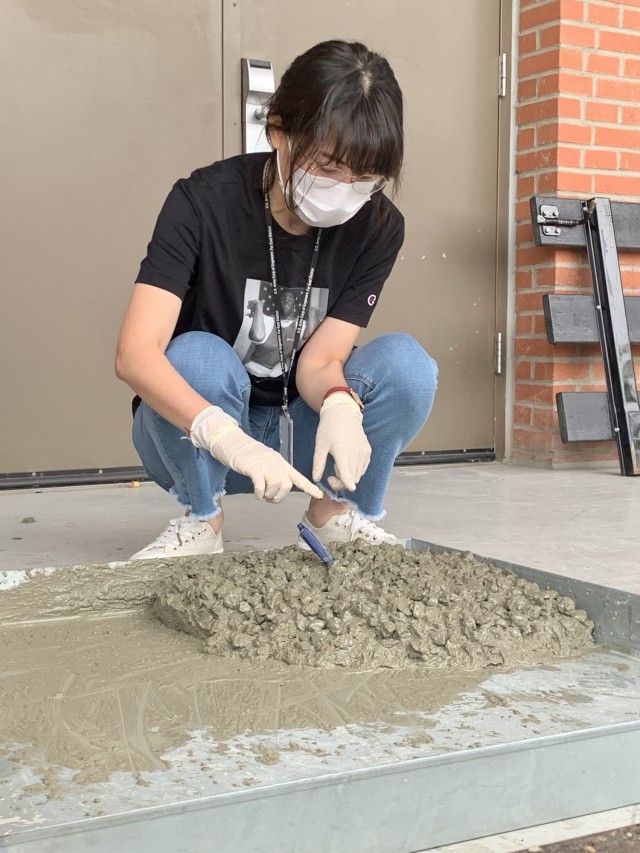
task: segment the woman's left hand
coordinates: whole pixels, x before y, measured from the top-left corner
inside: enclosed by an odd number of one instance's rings
[[[320,480],[324,472],[329,454],[333,457],[336,476],[327,478],[330,487],[336,491],[342,490],[353,491],[368,467],[371,455],[371,447],[362,426],[362,411],[357,402],[347,393],[339,392],[333,394],[325,400],[320,411],[320,423],[317,431],[312,473],[312,477],[315,482]]]

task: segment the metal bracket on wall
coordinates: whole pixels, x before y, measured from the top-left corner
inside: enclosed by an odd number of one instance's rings
[[[576,392],[557,394],[557,401],[561,433],[564,441],[593,440],[616,440],[622,475],[640,475],[640,408],[631,349],[631,339],[625,306],[631,299],[624,297],[618,259],[613,210],[617,206],[619,216],[625,223],[640,224],[640,204],[612,205],[608,198],[594,198],[588,201],[570,199],[544,199],[534,196],[531,200],[531,209],[537,245],[585,246],[588,254],[594,295],[593,315],[575,309],[577,296],[545,295],[544,304],[547,335],[550,342],[582,343],[589,339],[587,325],[595,324],[603,358],[607,390],[606,394]],[[634,234],[632,229],[625,227],[625,248],[640,248],[640,229]],[[603,414],[608,408],[609,424]]]
[[[546,236],[559,237],[562,232],[562,227],[571,228],[584,224],[585,219],[564,219],[560,218],[558,206],[554,205],[542,204],[536,219],[537,224],[542,226],[542,233]]]

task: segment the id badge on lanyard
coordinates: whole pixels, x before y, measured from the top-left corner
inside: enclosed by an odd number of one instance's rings
[[[294,425],[290,414],[284,412],[280,415],[279,422],[280,452],[289,464],[293,465],[294,447],[293,441],[294,435]]]
[[[283,399],[282,412],[279,421],[280,454],[293,466],[294,447],[293,442],[293,422],[289,413],[288,398],[288,381],[302,335],[311,290],[318,259],[321,235],[321,228],[317,233],[300,313],[295,326],[295,331],[288,369],[285,355],[279,306],[279,292],[277,282],[277,275],[271,210],[270,206],[267,175],[267,164],[265,164],[265,171],[263,177],[263,189],[271,271],[274,308],[274,319],[283,384]]]

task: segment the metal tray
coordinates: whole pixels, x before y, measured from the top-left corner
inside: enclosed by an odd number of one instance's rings
[[[629,805],[640,800],[640,596],[477,555],[481,559],[573,598],[595,623],[596,651],[584,657],[542,668],[495,673],[427,715],[429,738],[416,737],[415,714],[405,727],[401,706],[396,724],[347,721],[331,730],[269,731],[258,736],[239,735],[222,756],[215,749],[207,730],[193,731],[190,742],[170,753],[171,769],[144,773],[145,786],[133,784],[131,774],[118,773],[84,791],[69,778],[62,797],[43,804],[22,792],[37,779],[36,770],[9,761],[0,766],[0,792],[7,792],[0,806],[0,850],[77,853],[81,851],[220,851],[232,853],[356,853],[360,851],[414,851]],[[241,760],[246,753],[282,741],[284,737],[303,741],[309,748],[283,753],[276,764],[253,762],[249,781]],[[83,805],[90,798],[100,799],[103,816],[84,816]],[[456,551],[419,540],[408,540],[408,548]],[[216,779],[198,769],[215,762]]]

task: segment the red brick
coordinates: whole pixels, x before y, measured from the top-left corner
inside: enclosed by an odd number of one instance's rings
[[[636,267],[638,263],[638,256],[637,252],[633,252],[628,250],[620,250],[618,253],[618,258],[620,266]]]
[[[538,78],[531,78],[519,82],[518,87],[518,101],[520,102],[538,97]]]
[[[554,361],[537,361],[533,363],[533,379],[539,382],[549,382],[553,380],[554,372]]]
[[[621,272],[624,290],[635,290],[640,289],[640,270],[635,270],[626,268],[622,268]]]
[[[624,171],[631,171],[640,172],[640,154],[635,152],[625,152],[620,152],[620,169]]]
[[[575,264],[578,257],[579,257],[577,249],[573,248],[562,247],[554,250],[555,261],[557,265],[562,265]]]
[[[516,356],[527,356],[533,358],[550,358],[554,355],[552,346],[547,340],[536,338],[522,338],[514,340],[514,352]]]
[[[556,381],[554,384],[554,393],[563,393],[570,392],[578,390],[575,383],[564,381],[560,382]]]
[[[616,80],[600,79],[596,81],[596,91],[597,97],[611,100],[630,101],[637,102],[640,98],[640,82],[636,82],[625,80]]]
[[[622,108],[622,124],[629,125],[640,125],[640,108],[623,105]]]
[[[593,88],[594,82],[592,78],[587,76],[575,74],[571,74],[560,71],[545,76],[539,79],[538,84],[539,95],[542,97],[547,95],[559,93],[572,93],[588,95],[593,95]]]
[[[558,167],[569,168],[581,168],[581,157],[582,153],[581,149],[562,146],[558,146],[556,159]]]
[[[521,201],[516,204],[515,213],[516,222],[529,221],[531,216],[529,201]]]
[[[535,270],[535,282],[537,287],[545,287],[553,289],[555,288],[557,281],[557,266],[554,264],[553,266],[541,267]]]
[[[624,63],[624,76],[628,78],[640,78],[640,59],[626,59]]]
[[[521,246],[525,244],[533,245],[534,239],[531,221],[519,223],[516,227],[516,243]]]
[[[611,170],[617,169],[617,162],[618,156],[616,151],[610,150],[591,149],[584,152],[584,166],[587,168]]]
[[[533,176],[525,176],[523,177],[518,177],[517,182],[517,198],[530,198],[535,192],[535,180]]]
[[[619,56],[605,55],[597,53],[589,53],[586,58],[586,67],[589,72],[605,75],[614,76],[619,76],[621,60]]]
[[[539,2],[532,7],[523,9],[520,14],[520,32],[551,22],[559,20],[561,16],[561,4],[560,0],[548,0],[548,2]]]
[[[581,249],[574,249],[564,247],[555,249],[555,261],[558,266],[573,264],[575,264],[581,256]],[[586,249],[584,252],[584,262],[588,264]]]
[[[585,118],[589,121],[617,123],[619,119],[620,105],[616,103],[606,103],[595,101],[591,101],[586,104]]]
[[[640,35],[622,33],[603,30],[600,32],[599,43],[599,49],[603,51],[608,51],[616,53],[625,53],[633,55],[640,55]]]
[[[518,131],[517,138],[517,150],[522,151],[535,147],[535,129],[531,127],[532,128],[525,128]]]
[[[519,78],[522,79],[547,71],[560,68],[560,53],[558,48],[539,53],[532,54],[520,59],[518,69]]]
[[[524,34],[519,37],[519,52],[521,57],[527,54],[534,52],[538,50],[538,33],[535,31]]]
[[[516,316],[515,331],[516,335],[530,337],[533,333],[533,316],[525,314]]]
[[[535,171],[537,170],[553,168],[557,163],[557,149],[547,147],[516,155],[516,169],[518,173]]]
[[[548,259],[548,251],[547,247],[538,247],[537,246],[525,248],[519,246],[516,250],[516,263],[518,267],[527,266],[534,266]]]
[[[579,22],[584,21],[585,17],[585,3],[581,0],[561,0],[561,14],[563,21],[570,21],[568,20]]]
[[[555,446],[557,437],[552,431],[514,428],[512,433],[513,443],[529,449],[538,449],[551,450]]]
[[[547,123],[538,125],[537,130],[537,141],[538,145],[551,144],[557,142],[559,139],[559,124],[557,120]],[[590,133],[588,139],[590,142]]]
[[[596,42],[595,35],[595,30],[591,28],[572,25],[564,23],[551,26],[540,31],[540,46],[542,49],[553,46],[566,45],[588,47],[594,47]]]
[[[547,333],[545,319],[544,314],[538,314],[534,316],[534,328],[533,326],[534,335],[540,335],[546,337]]]
[[[570,362],[556,360],[553,365],[554,369],[554,379],[557,381],[568,381],[577,382],[586,380],[590,378],[590,363],[582,361]]]
[[[592,129],[587,126],[579,124],[573,124],[562,121],[557,121],[547,124],[540,125],[537,130],[537,140],[539,145],[547,144],[557,142],[566,142],[581,145],[586,145],[591,144],[592,134]]]
[[[622,26],[626,29],[636,30],[636,31],[640,30],[640,10],[624,9],[623,14]]]
[[[584,54],[583,50],[566,47],[560,47],[559,51],[559,67],[565,69],[575,69],[582,70],[584,63]]]
[[[591,193],[593,189],[592,175],[580,172],[562,171],[558,173],[556,184],[558,192],[577,193]]]
[[[593,176],[594,184],[593,188],[596,193],[637,196],[640,195],[640,177],[635,177],[619,175],[602,175],[598,174]]]
[[[554,47],[558,47],[562,44],[561,37],[561,30],[559,20],[557,20],[552,24],[544,28],[539,30],[539,38],[540,48],[542,50]]]
[[[558,172],[554,170],[546,173],[542,173],[538,175],[538,182],[537,194],[555,194],[558,189]]]
[[[531,270],[517,270],[515,274],[516,290],[527,290],[531,289],[532,285],[533,274]]]
[[[577,356],[583,359],[587,359],[602,358],[599,344],[582,344],[575,347]]]
[[[575,98],[561,97],[553,97],[537,102],[530,103],[517,107],[517,119],[519,125],[537,123],[556,116],[560,117],[580,119],[581,115],[581,105],[579,100]]]
[[[587,20],[592,23],[605,25],[614,27],[619,25],[620,15],[620,9],[616,7],[601,5],[597,3],[589,3],[587,13]]]
[[[557,427],[558,422],[557,417],[550,406],[545,407],[537,406],[532,409],[533,415],[533,426],[538,429],[544,429],[549,430]]]
[[[514,407],[513,414],[514,424],[521,426],[530,426],[532,421],[532,409],[528,406],[515,405]],[[518,367],[516,369],[516,374],[517,376]],[[524,366],[529,367],[529,364]]]
[[[516,310],[518,313],[528,311],[542,311],[542,299],[543,293],[535,291],[516,293]]]
[[[561,289],[572,288],[586,286],[591,284],[589,267],[579,265],[579,261],[584,253],[577,249],[575,251],[575,263],[566,266],[556,265],[549,268],[541,268],[536,271],[536,285],[540,287],[550,287]]]
[[[640,130],[621,128],[596,127],[594,131],[594,141],[596,146],[635,150],[640,149]]]
[[[554,395],[554,389],[552,384],[547,384],[515,382],[515,400],[519,403],[531,403],[535,402],[540,403],[552,403]]]
[[[592,393],[603,392],[604,388],[602,383],[596,383],[592,382],[588,383],[584,382],[586,383],[581,383],[579,390],[585,392]]]

